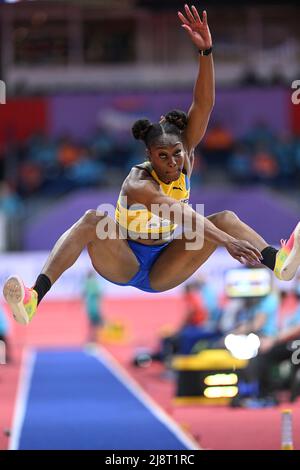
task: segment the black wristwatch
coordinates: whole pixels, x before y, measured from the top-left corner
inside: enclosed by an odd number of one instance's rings
[[[205,50],[198,50],[199,54],[202,56],[207,56],[212,53],[213,48],[211,45],[211,47]]]

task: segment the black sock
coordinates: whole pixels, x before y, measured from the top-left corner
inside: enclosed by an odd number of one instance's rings
[[[276,257],[278,250],[271,246],[269,246],[262,250],[261,254],[263,258],[261,262],[263,264],[268,267],[273,271],[275,267]]]
[[[33,287],[33,289],[37,292],[38,296],[38,305],[42,299],[50,289],[51,287],[51,282],[49,278],[44,274],[40,274],[37,279],[35,284]]]

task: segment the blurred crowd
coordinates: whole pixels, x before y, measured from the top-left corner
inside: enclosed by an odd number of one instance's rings
[[[79,142],[70,136],[65,135],[58,139],[52,139],[42,133],[32,135],[26,142],[7,146],[2,155],[1,180],[5,180],[12,192],[22,198],[39,197],[47,196],[54,197],[65,194],[72,190],[80,188],[115,186],[129,169],[131,162],[136,156],[136,148],[135,141],[119,135],[113,135],[104,129],[99,129],[91,138],[84,142]]]
[[[246,134],[239,139],[235,139],[233,135],[219,122],[209,129],[203,142],[202,149],[202,153],[205,157],[205,161],[207,165],[219,166],[225,170],[230,181],[238,185],[263,183],[266,186],[281,188],[295,187],[299,186],[300,176],[300,136],[284,133],[279,135],[274,132],[263,122],[258,121]]]
[[[278,391],[288,389],[290,394],[289,398],[293,401],[300,395],[300,357],[300,275],[299,274],[290,292],[280,291],[274,284],[268,294],[258,297],[231,298],[223,292],[218,292],[212,284],[202,276],[187,283],[183,289],[184,312],[181,324],[177,329],[161,336],[156,350],[150,353],[135,357],[135,365],[150,365],[152,360],[160,361],[168,368],[172,369],[172,362],[176,355],[194,355],[210,349],[228,349],[233,357],[243,358],[246,351],[246,342],[255,339],[257,343],[253,345],[248,357],[248,363],[241,373],[241,379],[239,383],[239,394],[232,401],[232,406],[243,406],[258,407],[273,406],[278,403]],[[240,347],[231,348],[228,341],[229,337],[241,338]]]
[[[42,133],[33,135],[25,142],[8,145],[2,151],[0,159],[0,210],[10,214],[19,209],[23,199],[61,196],[75,189],[95,187],[118,187],[132,166],[144,159],[144,148],[133,139],[129,131],[125,133],[112,132],[104,128],[100,128],[86,142],[79,142],[70,136],[65,135],[58,139],[53,139]],[[192,183],[194,187],[210,182],[215,174],[222,172],[222,179],[229,184],[262,184],[273,187],[288,188],[299,186],[300,176],[300,137],[295,135],[277,135],[262,122],[258,123],[238,140],[222,123],[216,122],[211,124],[203,141],[197,149],[195,167]]]

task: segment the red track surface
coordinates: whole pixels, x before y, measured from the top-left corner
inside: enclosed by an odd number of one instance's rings
[[[300,449],[300,413],[299,402],[291,407],[289,403],[276,408],[261,410],[252,410],[232,409],[224,407],[172,407],[172,398],[174,394],[174,383],[164,375],[164,371],[160,364],[155,364],[147,369],[136,368],[131,363],[136,348],[145,346],[152,348],[156,346],[159,332],[162,327],[176,327],[180,321],[183,309],[180,298],[153,297],[149,299],[106,299],[104,306],[104,312],[107,319],[121,322],[126,329],[123,343],[106,342],[105,346],[147,392],[156,401],[185,429],[198,439],[202,448],[217,449],[280,449],[280,409],[287,406],[293,409],[294,437],[295,448]],[[75,302],[44,302],[40,307],[39,313],[30,326],[25,328],[14,323],[12,334],[13,364],[0,367],[0,449],[7,449],[7,438],[3,433],[3,429],[10,428],[13,412],[22,351],[24,347],[37,347],[76,346],[83,345],[87,336],[87,325],[85,315],[81,303]]]

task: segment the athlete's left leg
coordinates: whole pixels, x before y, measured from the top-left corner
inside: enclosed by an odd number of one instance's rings
[[[207,217],[221,230],[237,239],[241,240],[245,240],[249,242],[261,252],[267,247],[268,247],[268,243],[256,232],[239,218],[233,211],[226,210],[211,215]]]
[[[206,217],[220,229],[238,239],[242,239],[248,241],[261,251],[263,258],[262,263],[274,271],[279,278],[289,280],[294,276],[300,263],[300,224],[298,224],[288,242],[279,252],[268,244],[265,240],[250,227],[243,222],[231,211],[225,211]],[[168,290],[179,285],[191,276],[210,256],[216,250],[216,245],[205,240],[203,246],[200,250],[190,250],[186,249],[186,242],[192,242],[184,237],[182,238],[173,240],[170,244],[159,257],[152,267],[149,277],[151,286],[154,290],[161,291]]]
[[[183,233],[182,237],[174,239],[158,258],[152,267],[149,277],[151,287],[156,291],[165,291],[173,288],[179,285],[191,276],[200,266],[204,264],[211,255],[216,250],[217,245],[204,239],[203,246],[199,249],[186,249],[187,243],[193,243],[193,240],[186,238]],[[218,214],[214,214],[207,217],[209,220],[217,226]]]
[[[178,238],[173,240],[160,255],[152,267],[149,275],[150,285],[156,291],[162,292],[173,288],[179,285],[187,279],[202,265],[203,265],[215,250],[218,246],[206,240],[201,250],[185,250],[186,243],[191,241],[184,238]]]
[[[238,239],[246,240],[252,243],[255,247],[261,251],[262,257],[262,263],[271,269],[279,279],[287,281],[291,280],[295,276],[300,264],[300,222],[297,225],[287,241],[281,240],[281,248],[277,250],[271,246],[259,235],[250,227],[240,220],[237,215],[230,211],[225,211],[214,215],[218,216],[214,222],[217,227],[225,232]]]

